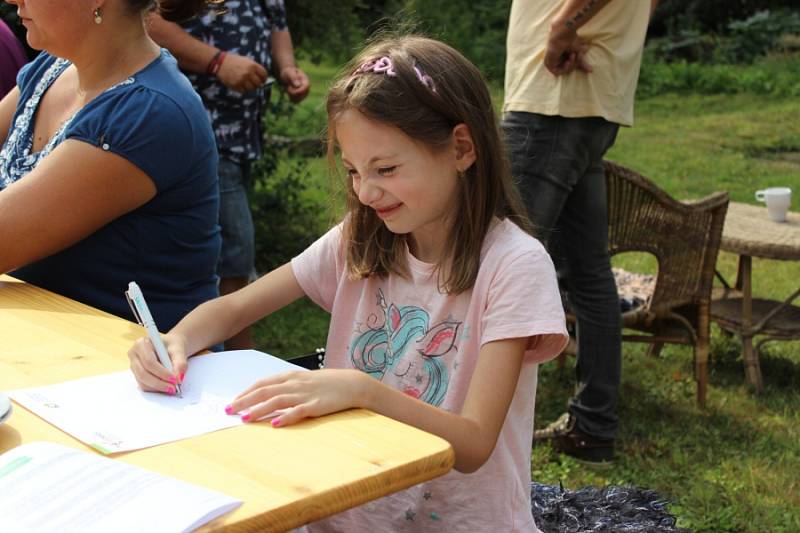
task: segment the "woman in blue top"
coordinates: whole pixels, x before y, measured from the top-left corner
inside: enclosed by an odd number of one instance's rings
[[[146,34],[142,16],[155,5],[163,17],[178,21],[204,8],[205,0],[8,0],[16,6],[31,47],[46,51],[19,72],[16,86],[0,104],[0,271],[123,317],[133,318],[123,295],[129,281],[139,282],[160,330],[168,330],[194,306],[217,295],[215,268],[219,251],[217,160],[214,137],[202,103],[167,51],[161,50]]]

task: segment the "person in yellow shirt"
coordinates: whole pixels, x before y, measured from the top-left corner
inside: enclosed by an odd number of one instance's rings
[[[578,359],[576,368],[577,388],[565,414],[549,426],[534,433],[534,441],[551,441],[556,449],[589,462],[612,461],[618,425],[616,409],[621,370],[621,326],[619,300],[608,255],[607,204],[602,158],[616,140],[618,127],[633,125],[633,107],[647,26],[657,0],[513,0],[508,33],[503,127],[506,135],[514,175],[531,217],[550,249],[577,320]]]

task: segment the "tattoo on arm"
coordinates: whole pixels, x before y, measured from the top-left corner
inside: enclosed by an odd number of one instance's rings
[[[591,12],[597,3],[597,0],[588,0],[576,13],[573,17],[565,22],[565,26],[570,30],[574,29],[579,22],[588,14]]]

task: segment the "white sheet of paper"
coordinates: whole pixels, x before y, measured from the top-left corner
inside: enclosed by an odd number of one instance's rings
[[[140,391],[131,371],[126,371],[80,379],[46,386],[15,390],[7,393],[13,400],[62,430],[103,453],[114,453],[138,449],[178,440],[242,424],[239,416],[225,414],[224,409],[236,396],[259,379],[290,370],[302,370],[302,368],[270,355],[253,350],[223,352],[191,358],[182,387],[182,397]]]
[[[103,533],[111,531],[121,533],[190,531],[238,507],[242,502],[221,493],[114,460],[49,442],[32,442],[15,448],[0,456],[0,521],[3,530],[36,533]]]

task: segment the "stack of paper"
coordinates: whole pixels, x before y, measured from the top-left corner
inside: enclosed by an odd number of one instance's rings
[[[48,442],[35,442],[19,446],[0,456],[0,529],[10,532],[53,533],[162,532],[191,531],[239,506],[242,502],[217,492],[158,474],[118,461]]]

